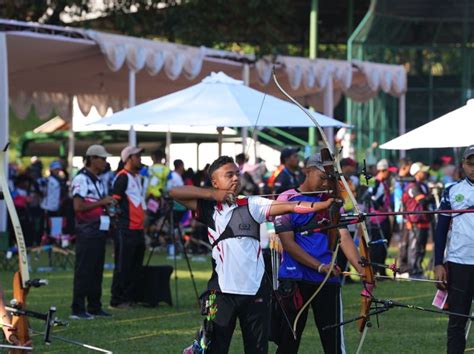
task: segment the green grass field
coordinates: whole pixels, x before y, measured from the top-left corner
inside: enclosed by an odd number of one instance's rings
[[[181,353],[183,348],[190,344],[201,321],[194,294],[189,273],[184,260],[179,260],[178,267],[179,309],[163,304],[156,308],[139,307],[126,310],[110,310],[113,314],[112,318],[102,318],[89,321],[71,321],[68,327],[54,328],[53,334],[80,341],[119,353]],[[447,317],[440,315],[413,310],[396,308],[379,316],[379,328],[374,317],[372,321],[374,325],[369,331],[364,346],[363,353],[445,353]],[[49,280],[49,286],[31,290],[27,300],[29,308],[36,311],[46,312],[50,305],[54,305],[58,308],[57,316],[68,321],[72,292],[72,270],[45,273],[33,273],[33,277],[41,277]],[[435,291],[433,284],[408,282],[387,281],[379,282],[375,293],[378,298],[389,298],[402,302],[432,308],[431,304]],[[357,315],[359,310],[361,285],[359,283],[343,286],[344,317],[348,319]],[[56,340],[49,346],[42,345],[42,337],[36,334],[33,338],[36,353],[71,353],[88,351],[79,347]],[[317,331],[310,315],[303,337],[300,353],[322,353]],[[191,263],[199,291],[203,290],[210,273],[210,261]],[[346,348],[348,353],[355,353],[360,338],[354,322],[344,328]],[[103,293],[104,308],[108,309],[112,272],[108,270],[104,272]],[[5,289],[7,300],[12,296],[11,286],[12,272],[2,271],[1,282]],[[241,331],[237,330],[233,337],[231,353],[243,353]],[[153,264],[173,264],[173,260],[167,260],[165,256],[161,255],[153,257]],[[34,329],[41,330],[43,325],[41,321],[33,319],[29,322]],[[45,263],[45,256],[31,262],[34,269]],[[468,342],[468,347],[474,346],[472,335]],[[174,273],[171,284],[174,299]],[[270,344],[270,352],[275,352],[275,346]],[[109,258],[111,247],[107,249]]]

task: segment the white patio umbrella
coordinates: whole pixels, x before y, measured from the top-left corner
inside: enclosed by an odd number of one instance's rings
[[[402,150],[407,150],[419,148],[434,148],[463,147],[468,146],[474,143],[474,99],[469,99],[465,105],[447,114],[383,144],[379,147],[383,149]]]
[[[160,125],[178,125],[201,126],[228,127],[306,127],[313,126],[312,121],[294,104],[256,90],[244,85],[242,81],[236,80],[219,71],[205,78],[200,83],[179,91],[116,113],[109,117],[100,120],[95,124]],[[339,121],[315,112],[311,112],[322,127],[350,127]]]

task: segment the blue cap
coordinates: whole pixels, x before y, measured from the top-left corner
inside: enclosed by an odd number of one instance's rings
[[[50,163],[49,168],[50,170],[61,169],[63,168],[61,162],[57,160],[54,161]]]

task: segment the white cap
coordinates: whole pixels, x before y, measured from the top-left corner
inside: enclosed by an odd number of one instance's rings
[[[419,172],[421,171],[424,172],[428,172],[430,168],[431,167],[427,166],[420,162],[416,162],[415,164],[414,162],[410,168],[410,173],[413,177],[414,176]]]
[[[96,156],[105,158],[108,157],[113,156],[107,152],[105,148],[101,145],[90,145],[86,152],[86,156]]]
[[[383,160],[378,161],[377,166],[376,164],[377,171],[384,170],[388,170],[389,166],[388,161],[385,159],[381,159]]]
[[[138,154],[144,151],[144,150],[145,149],[134,146],[128,146],[122,150],[121,153],[121,158],[123,162],[126,162],[131,155]]]

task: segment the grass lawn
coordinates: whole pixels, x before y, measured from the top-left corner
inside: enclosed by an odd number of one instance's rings
[[[178,264],[179,309],[163,304],[156,308],[148,308],[140,307],[127,310],[109,310],[113,314],[113,318],[99,319],[91,321],[71,321],[68,327],[54,328],[53,334],[65,337],[107,349],[117,353],[181,353],[183,348],[190,344],[201,322],[188,270],[184,258]],[[379,328],[375,317],[366,339],[363,353],[445,353],[447,317],[414,310],[396,308],[379,316]],[[45,273],[33,273],[33,277],[47,278],[50,285],[37,289],[32,289],[28,297],[28,305],[31,310],[46,312],[50,305],[54,305],[58,308],[57,316],[68,321],[72,291],[72,270]],[[389,298],[402,302],[432,308],[431,304],[435,291],[433,284],[389,281],[379,282],[375,293],[378,298]],[[360,307],[360,284],[351,284],[343,287],[344,318],[348,319],[357,315]],[[53,343],[49,346],[43,345],[41,336],[37,335],[33,338],[36,353],[64,353],[87,352],[85,349],[53,339]],[[318,335],[310,314],[303,336],[300,353],[322,353]],[[204,262],[191,262],[192,267],[199,291],[203,290],[210,273],[210,260]],[[344,328],[346,349],[348,353],[355,353],[360,338],[354,322]],[[103,303],[106,310],[110,299],[111,271],[107,269],[104,273],[103,292]],[[11,282],[12,272],[2,271],[0,278],[8,300],[12,295]],[[237,329],[232,342],[231,353],[243,353],[241,332]],[[173,260],[167,260],[164,255],[155,255],[152,264],[173,264]],[[43,325],[41,321],[33,319],[29,322],[34,329],[41,330]],[[31,262],[33,269],[45,263],[45,256]],[[474,342],[471,335],[467,347],[474,347]],[[174,273],[171,284],[174,299]],[[275,352],[275,347],[271,342],[270,352]],[[109,262],[111,255],[109,246],[108,251]]]

